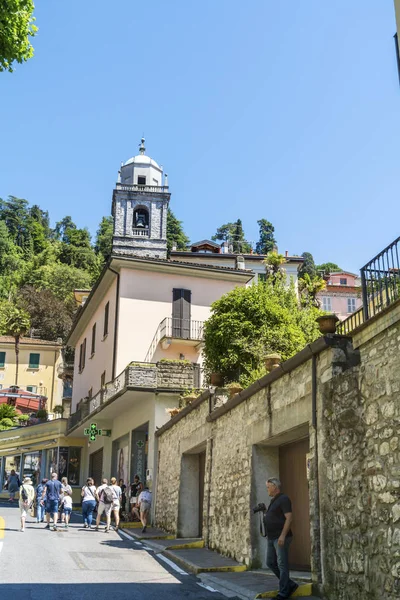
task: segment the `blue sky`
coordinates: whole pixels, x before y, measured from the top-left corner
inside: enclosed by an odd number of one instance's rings
[[[395,20],[392,0],[336,0],[330,3],[319,0],[253,0],[246,2],[235,0],[153,0],[149,2],[91,0],[62,2],[37,0],[36,16],[40,34],[34,39],[35,57],[10,73],[0,73],[0,198],[10,194],[23,197],[49,211],[53,223],[67,214],[94,234],[102,216],[110,214],[112,192],[120,162],[136,154],[141,135],[145,134],[147,151],[167,170],[172,194],[171,206],[193,241],[211,236],[219,225],[241,217],[248,240],[258,240],[257,219],[266,218],[273,222],[280,251],[295,254],[311,251],[317,262],[334,261],[344,268],[357,270],[399,234],[399,189],[400,92],[394,46]]]

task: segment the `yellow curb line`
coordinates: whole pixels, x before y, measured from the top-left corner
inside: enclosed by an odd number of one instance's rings
[[[130,529],[141,528],[144,526],[139,522],[120,522],[120,525],[119,525],[121,529]]]
[[[1,516],[0,518],[0,539],[3,539],[4,537],[5,521]]]
[[[168,546],[164,549],[167,550],[189,549],[198,548],[204,548],[204,540],[199,540],[195,542],[193,542],[185,543],[177,545]]]
[[[230,572],[243,572],[247,570],[247,569],[246,565],[240,565],[234,566],[233,564],[233,566],[207,567],[204,568],[202,567],[199,568],[198,572]]]
[[[300,585],[294,593],[289,597],[291,598],[308,596],[312,595],[312,583],[307,583],[309,584],[304,584]],[[278,592],[278,590],[274,591],[261,593],[255,596],[255,599],[264,598],[274,598]]]

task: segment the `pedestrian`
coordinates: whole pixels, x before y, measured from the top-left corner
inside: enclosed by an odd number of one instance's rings
[[[97,498],[99,502],[98,511],[96,522],[96,531],[99,531],[99,527],[101,515],[104,513],[106,517],[106,523],[105,532],[108,533],[110,529],[111,517],[111,512],[114,499],[114,492],[108,484],[108,481],[105,477],[102,481],[102,485],[97,488],[96,493]]]
[[[60,510],[61,522],[65,524],[65,515],[63,509],[64,507],[63,500],[64,494],[67,492],[72,498],[72,489],[70,485],[69,486],[67,477],[63,477],[61,480],[62,488],[62,492],[60,496]]]
[[[44,503],[41,502],[43,490],[48,480],[47,478],[43,478],[41,482],[37,487],[36,494],[37,516],[37,523],[39,523],[44,522],[45,508]]]
[[[264,523],[267,539],[267,556],[266,561],[269,568],[276,576],[279,580],[279,593],[275,598],[279,600],[283,600],[290,597],[298,587],[297,583],[290,579],[289,570],[289,548],[293,538],[291,529],[292,517],[292,508],[291,501],[288,496],[281,492],[281,481],[276,478],[269,478],[266,483],[268,494],[272,499],[267,509],[264,513]]]
[[[53,472],[50,480],[45,483],[42,495],[42,501],[44,505],[44,499],[46,498],[45,508],[47,524],[45,529],[50,529],[50,517],[54,518],[53,519],[53,531],[57,531],[58,510],[59,504],[59,500],[62,487],[58,479],[57,473]]]
[[[16,473],[14,469],[12,469],[9,476],[8,476],[6,484],[7,490],[9,493],[9,502],[13,503],[15,498],[15,495],[19,488],[20,488],[21,484],[19,477]]]
[[[72,511],[72,495],[68,492],[70,491],[65,490],[63,494],[62,503],[62,514],[64,517],[64,527],[67,528],[69,524],[70,518]]]
[[[126,511],[126,491],[127,487],[125,484],[123,479],[120,479],[118,484],[121,489],[121,503],[120,514],[120,518],[123,518],[123,515]]]
[[[82,499],[82,513],[84,528],[91,528],[93,517],[93,513],[96,507],[97,502],[96,499],[96,488],[93,480],[90,476],[87,480],[86,485],[82,487],[81,495]]]
[[[115,523],[115,530],[118,530],[119,526],[120,517],[119,512],[120,514],[120,503],[122,491],[119,485],[117,485],[117,481],[115,477],[112,477],[110,481],[111,485],[110,486],[113,491],[112,514],[113,512]]]
[[[138,503],[140,511],[140,518],[143,528],[141,533],[146,533],[148,519],[151,507],[152,497],[152,492],[146,487],[140,494],[138,498]]]
[[[138,507],[137,503],[139,494],[144,490],[143,485],[138,474],[134,478],[134,482],[130,486],[130,490],[129,494],[130,498],[130,504],[132,517],[133,521],[136,516],[139,520],[139,514],[137,509]]]
[[[25,531],[25,522],[27,514],[31,507],[34,501],[35,497],[35,492],[30,477],[25,477],[19,491],[19,505],[20,511],[21,527],[20,531],[23,532]]]

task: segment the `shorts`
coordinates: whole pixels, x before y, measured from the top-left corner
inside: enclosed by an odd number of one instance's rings
[[[112,504],[106,504],[102,502],[100,502],[98,508],[98,516],[101,516],[103,513],[104,512],[106,516],[106,517],[111,515]]]
[[[112,504],[112,510],[115,511],[113,510],[118,510],[119,512],[120,508],[120,504],[119,500],[114,500]]]
[[[26,518],[29,512],[30,515],[31,505],[29,505],[19,504],[19,506],[21,514],[20,516]]]
[[[58,508],[59,504],[58,500],[47,500],[46,503],[45,508],[45,512],[48,513],[53,514],[58,513]]]
[[[140,512],[146,512],[150,511],[151,505],[150,503],[143,501],[140,504]]]
[[[67,507],[63,507],[63,513],[66,515],[71,515],[72,511],[72,508]]]
[[[136,504],[137,502],[137,497],[131,497],[130,500],[130,504]]]

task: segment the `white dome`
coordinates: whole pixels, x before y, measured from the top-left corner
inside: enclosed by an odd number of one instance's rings
[[[161,168],[158,164],[158,163],[148,156],[147,156],[143,154],[140,154],[133,157],[132,157],[125,162],[123,166],[125,166],[133,163],[137,165],[149,165],[161,170]]]

